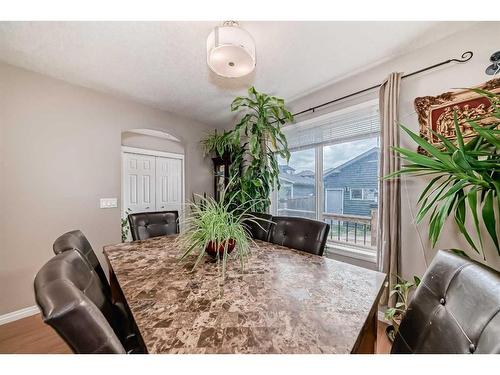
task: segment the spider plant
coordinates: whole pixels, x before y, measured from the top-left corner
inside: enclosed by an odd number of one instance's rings
[[[259,219],[248,213],[248,209],[234,205],[235,194],[227,195],[228,187],[221,192],[220,200],[218,201],[211,197],[197,195],[198,201],[194,201],[189,204],[190,213],[182,219],[182,232],[176,240],[178,245],[183,251],[181,260],[192,254],[196,254],[196,260],[193,269],[197,266],[204,257],[208,246],[211,242],[216,249],[222,246],[224,250],[222,257],[216,256],[217,264],[222,266],[222,279],[225,278],[228,258],[234,256],[239,259],[242,270],[250,251],[250,246],[253,241],[245,222]],[[230,242],[234,244],[234,251],[229,255]]]
[[[452,214],[460,232],[475,251],[480,254],[479,249],[466,227],[466,213],[470,211],[474,227],[478,237],[483,258],[485,257],[480,228],[481,219],[500,256],[499,240],[497,231],[500,208],[500,136],[500,95],[474,88],[475,92],[488,98],[491,104],[493,122],[486,125],[479,125],[480,118],[468,119],[466,122],[477,134],[466,142],[455,112],[454,116],[454,125],[456,137],[456,145],[443,136],[431,130],[432,134],[442,142],[443,148],[438,148],[405,127],[401,127],[428,155],[423,155],[404,148],[394,147],[394,149],[406,163],[400,170],[386,177],[390,178],[406,174],[415,176],[432,175],[433,177],[421,194],[418,200],[419,210],[415,221],[420,222],[430,213],[429,237],[434,247],[447,218]]]

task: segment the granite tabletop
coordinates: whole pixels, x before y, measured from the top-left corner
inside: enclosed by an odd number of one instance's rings
[[[385,278],[384,274],[266,242],[256,241],[244,270],[237,259],[229,259],[223,294],[219,285],[220,279],[215,261],[208,257],[192,272],[195,256],[179,262],[179,252],[174,243],[175,235],[103,247],[104,252],[124,294],[149,353],[350,353],[381,291]]]

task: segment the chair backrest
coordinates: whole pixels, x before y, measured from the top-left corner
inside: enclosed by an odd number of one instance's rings
[[[119,336],[119,320],[115,315],[114,307],[105,292],[102,284],[95,271],[91,269],[88,263],[77,250],[69,250],[59,254],[47,262],[36,275],[34,285],[36,301],[41,310],[44,322],[53,327],[72,349],[76,353],[126,353]]]
[[[314,220],[295,217],[282,217],[276,216],[271,219],[275,224],[271,226],[269,242],[293,248],[299,250],[318,255],[323,255],[330,227],[329,224]]]
[[[264,241],[268,241],[269,237],[269,233],[271,228],[272,222],[272,215],[263,213],[251,213],[249,214],[255,217],[250,220],[246,220],[242,222],[245,224],[248,229],[252,238]],[[262,218],[264,220],[258,220]]]
[[[85,235],[79,230],[74,230],[63,234],[57,238],[53,244],[53,250],[56,255],[69,250],[75,250],[79,251],[94,270],[109,293],[109,284],[102,267],[91,245]]]
[[[460,256],[448,251],[439,251],[433,260],[414,294],[404,318],[396,335],[391,353],[500,353],[500,273],[478,263]]]
[[[142,240],[154,237],[174,234],[179,233],[178,216],[178,211],[163,211],[159,212],[152,212],[136,213],[128,215],[128,219],[133,240]]]

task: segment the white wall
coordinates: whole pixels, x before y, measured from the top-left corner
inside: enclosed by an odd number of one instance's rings
[[[212,192],[211,161],[202,157],[199,139],[210,130],[203,124],[139,104],[73,85],[5,64],[0,65],[0,315],[34,305],[33,280],[37,271],[52,255],[52,244],[55,238],[66,231],[78,228],[86,234],[104,266],[102,245],[120,242],[120,209],[99,209],[99,197],[117,197],[120,203],[121,180],[120,153],[122,132],[132,129],[143,128],[165,131],[182,140],[186,153],[186,198],[195,193]]]
[[[328,86],[295,101],[290,104],[290,108],[296,112],[382,82],[392,72],[397,71],[409,73],[451,58],[459,58],[463,52],[470,50],[474,52],[474,57],[465,64],[450,64],[403,80],[401,87],[401,122],[414,131],[418,133],[418,122],[413,103],[416,96],[437,95],[455,88],[472,87],[493,78],[484,73],[492,53],[499,50],[500,22],[485,22],[476,24],[470,28],[424,48],[415,50],[410,54],[370,67],[365,71]],[[468,244],[459,235],[451,219],[435,249],[432,249],[428,240],[428,225],[426,221],[417,227],[414,223],[414,216],[416,212],[416,199],[425,186],[426,179],[421,178],[404,179],[402,198],[402,238],[402,273],[405,278],[414,274],[421,275],[439,248],[454,248],[469,249]],[[347,106],[378,97],[378,89],[316,112],[315,116]],[[494,268],[500,269],[500,258],[488,237],[487,264]],[[402,146],[415,149],[414,145],[408,137],[402,135]],[[478,260],[482,259],[471,250],[467,253]],[[295,119],[301,120],[312,116],[308,115]]]

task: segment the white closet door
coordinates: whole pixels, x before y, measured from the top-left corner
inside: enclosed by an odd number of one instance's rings
[[[182,208],[183,194],[183,175],[182,161],[181,159],[161,157],[156,157],[156,207],[158,211],[171,210],[177,210],[180,212]]]
[[[155,173],[156,165],[154,156],[143,155],[131,153],[124,153],[123,166],[123,186],[124,184],[123,210],[129,209],[133,212],[137,212],[156,211],[155,183],[156,179]]]

